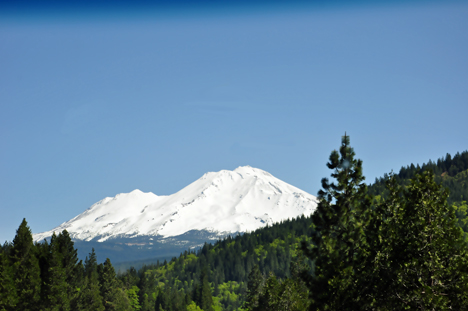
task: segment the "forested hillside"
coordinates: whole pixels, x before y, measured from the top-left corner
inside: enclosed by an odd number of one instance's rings
[[[448,198],[448,203],[460,202],[468,200],[468,150],[461,153],[457,153],[453,158],[450,154],[446,154],[445,158],[441,158],[434,162],[430,160],[428,162],[421,165],[417,164],[416,166],[412,163],[409,165],[400,169],[399,173],[394,175],[395,178],[398,184],[406,186],[410,184],[410,180],[415,177],[416,174],[420,174],[427,170],[432,170],[435,175],[435,181],[450,189],[450,194]],[[377,178],[373,184],[369,186],[369,193],[373,195],[388,195],[388,191],[386,188],[386,182],[391,178],[386,173],[383,177]]]
[[[196,252],[186,252],[168,262],[158,262],[137,271],[132,269],[119,277],[128,287],[133,286],[140,288],[141,310],[195,310],[197,305],[204,310],[304,310],[309,303],[307,297],[307,277],[298,277],[314,271],[314,258],[304,258],[304,253],[309,254],[305,248],[301,250],[300,241],[305,241],[304,245],[308,244],[313,236],[317,236],[311,217],[302,217],[264,228],[259,229],[254,232],[218,241],[215,245],[205,244],[203,248]],[[435,180],[456,191],[466,189],[466,183],[461,183],[463,174],[467,168],[467,152],[456,155],[453,159],[448,155],[444,161],[438,160],[439,166],[431,162],[421,167],[412,165],[402,169],[400,175],[394,176],[393,182],[407,186],[411,185],[411,178],[431,167],[436,174]],[[468,233],[467,203],[458,200],[452,200],[459,224]],[[374,185],[369,186],[369,193],[388,198],[390,189],[385,183],[393,179],[387,175],[377,180]],[[204,287],[205,299],[201,297]],[[210,290],[212,296],[208,298]]]
[[[199,250],[188,250],[168,262],[156,262],[137,270],[133,268],[117,275],[109,260],[98,266],[95,254],[91,253],[84,264],[78,261],[75,248],[66,231],[53,238],[50,243],[33,244],[27,224],[23,221],[12,244],[7,242],[0,250],[0,310],[139,310],[143,311],[214,310],[278,310],[370,310],[439,309],[466,310],[468,305],[468,207],[466,203],[468,172],[468,151],[427,164],[403,167],[398,174],[386,175],[367,187],[362,174],[362,161],[355,159],[354,151],[349,145],[349,136],[344,136],[340,149],[332,152],[328,166],[331,170],[331,180],[323,179],[319,197],[320,202],[314,216],[292,219],[248,233],[226,238],[214,244],[206,244]],[[434,173],[426,172],[429,167]]]
[[[205,310],[207,306],[202,300],[200,287],[204,287],[205,292],[210,292],[213,310],[241,310],[245,301],[249,273],[257,264],[262,274],[274,274],[277,278],[284,279],[291,276],[291,261],[295,260],[300,242],[307,239],[313,234],[310,218],[304,217],[282,222],[271,227],[266,227],[253,232],[226,238],[218,242],[214,245],[206,244],[199,250],[195,252],[186,252],[168,262],[158,263],[143,268],[138,271],[131,269],[119,276],[127,288],[138,287],[142,310],[158,310],[160,306],[164,311],[175,310],[185,310],[193,301]]]

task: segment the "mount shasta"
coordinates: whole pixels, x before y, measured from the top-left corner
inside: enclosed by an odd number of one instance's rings
[[[58,233],[66,229],[75,243],[82,258],[94,247],[98,255],[108,257],[115,261],[134,260],[153,257],[175,256],[183,251],[226,236],[251,231],[282,220],[310,214],[315,210],[317,203],[316,197],[278,179],[265,171],[245,165],[232,171],[226,170],[206,173],[202,177],[176,193],[168,196],[159,196],[150,192],[146,193],[138,190],[106,198],[96,203],[81,214],[49,231],[32,235],[35,241],[41,241],[50,238],[54,232]]]

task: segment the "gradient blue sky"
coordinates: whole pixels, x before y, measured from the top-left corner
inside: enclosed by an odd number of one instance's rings
[[[363,159],[367,182],[410,163],[420,163],[468,149],[468,1],[390,1],[345,3],[317,1],[310,4],[303,2],[225,2],[225,6],[207,2],[175,1],[176,5],[118,2],[119,6],[110,6],[106,1],[57,7],[54,1],[40,7],[26,1],[20,6],[2,7],[0,22],[0,241],[12,240],[22,218],[26,218],[33,232],[46,231],[77,215],[102,198],[137,189],[161,195],[172,194],[208,172],[248,165],[260,168],[287,182],[313,194],[319,190],[321,178],[331,174],[325,165],[331,150],[339,147],[340,138],[347,130],[358,157]]]

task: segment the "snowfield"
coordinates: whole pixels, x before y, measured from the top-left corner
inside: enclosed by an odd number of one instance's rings
[[[82,240],[87,241],[96,240],[100,242],[115,238],[145,236],[160,236],[166,238],[180,235],[192,230],[205,230],[211,232],[216,236],[221,236],[227,233],[246,232],[283,220],[303,215],[309,215],[315,210],[317,203],[316,197],[282,181],[262,170],[245,165],[232,171],[226,170],[206,173],[200,178],[178,192],[168,196],[161,196],[136,190],[129,193],[119,194],[112,198],[108,197],[96,203],[84,212],[72,219],[49,231],[32,235],[35,241],[40,241],[66,229],[74,240]]]

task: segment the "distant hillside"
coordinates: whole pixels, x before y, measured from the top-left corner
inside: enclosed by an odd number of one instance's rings
[[[394,174],[399,184],[404,185],[408,185],[413,177],[417,174],[421,173],[426,170],[432,170],[436,176],[436,182],[440,183],[451,191],[447,203],[452,204],[456,202],[468,201],[468,150],[461,153],[458,153],[453,157],[449,154],[435,162],[429,160],[429,162],[421,165],[417,164],[416,166],[413,164],[401,168],[398,174]],[[373,184],[369,185],[369,193],[373,195],[379,195],[386,196],[385,184],[389,177],[386,173],[383,177],[377,178]]]

